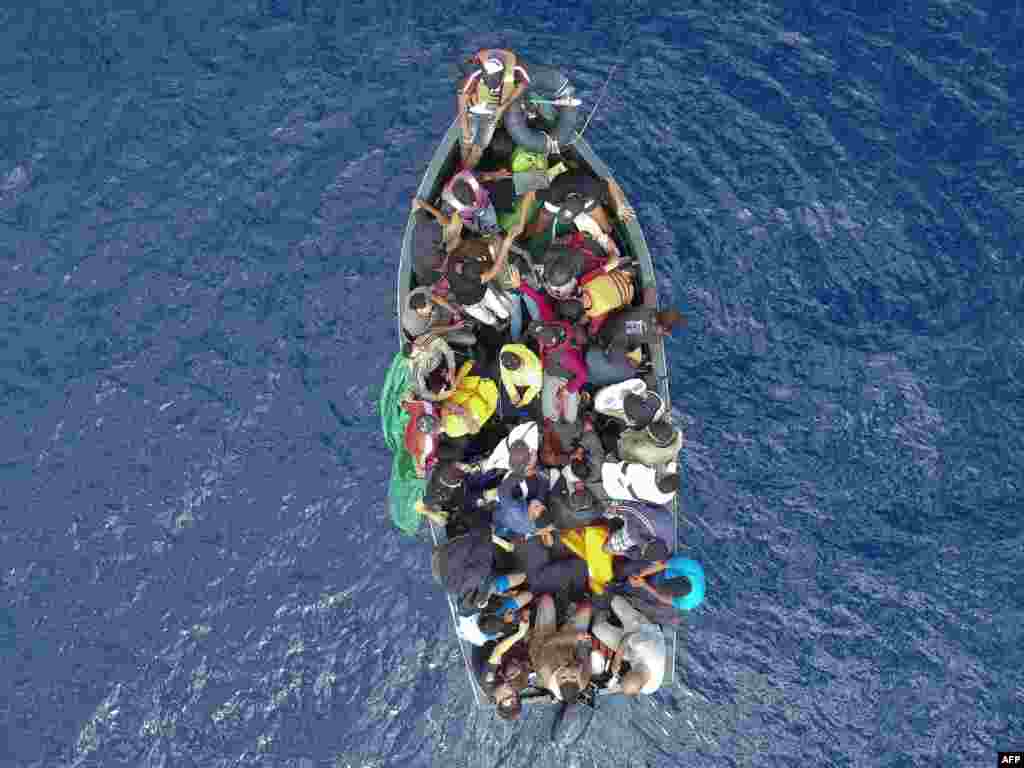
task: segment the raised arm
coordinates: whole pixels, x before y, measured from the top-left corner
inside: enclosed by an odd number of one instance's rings
[[[535,196],[534,192],[529,192],[523,198],[520,218],[504,237],[499,248],[493,265],[481,275],[481,283],[487,283],[494,279],[503,269],[507,259],[508,253],[514,241],[522,232],[525,226],[526,213],[532,203]]]

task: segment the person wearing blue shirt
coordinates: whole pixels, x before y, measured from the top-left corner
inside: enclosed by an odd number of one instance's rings
[[[504,537],[525,537],[539,533],[548,527],[546,504],[550,483],[547,472],[538,469],[536,452],[531,449],[522,441],[516,441],[509,448],[509,462],[510,470],[498,489],[498,506],[494,514],[494,523],[497,535]]]
[[[705,595],[705,576],[703,568],[697,561],[677,554],[672,559],[655,561],[638,573],[629,577],[628,582],[632,587],[645,592],[659,604],[672,606],[679,611],[691,611],[703,602]]]

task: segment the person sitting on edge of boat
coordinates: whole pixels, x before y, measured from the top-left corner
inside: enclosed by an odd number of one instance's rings
[[[587,233],[609,255],[620,255],[619,248],[611,237],[612,225],[609,209],[623,221],[635,221],[635,211],[627,204],[621,187],[612,178],[600,179],[588,171],[579,170],[562,174],[553,180],[547,189],[538,191],[537,196],[543,207],[525,232],[530,237],[559,227],[562,231]]]
[[[506,473],[501,470],[489,470],[467,471],[467,465],[460,462],[448,460],[437,460],[427,474],[423,502],[429,508],[446,516],[446,531],[450,537],[470,527],[481,524],[491,525],[493,517],[493,499],[496,498],[497,490]]]
[[[542,410],[544,417],[554,422],[575,423],[580,401],[580,392],[588,380],[587,370],[580,347],[579,335],[569,322],[562,321],[532,324],[532,333],[539,343],[544,374],[542,393]]]
[[[556,609],[552,594],[543,594],[538,598],[533,631],[529,646],[529,654],[532,668],[537,672],[540,686],[551,692],[557,700],[574,704],[580,692],[589,684],[591,676],[590,660],[591,636],[587,630],[592,617],[592,609],[589,601],[578,604],[572,620],[559,627],[556,623]]]
[[[447,399],[453,393],[453,385],[456,372],[454,352],[444,337],[431,331],[402,346],[408,361],[412,389],[417,399],[435,402]]]
[[[498,214],[487,187],[473,171],[462,170],[451,177],[444,187],[442,193],[442,213],[457,218],[461,224],[460,233],[466,231],[485,236],[494,236],[503,232],[498,222]]]
[[[541,391],[543,383],[543,369],[540,359],[533,351],[523,344],[506,344],[500,350],[499,359],[500,378],[511,405],[516,408],[524,408],[530,404]]]
[[[639,375],[639,370],[644,363],[643,351],[640,346],[628,352],[615,349],[606,352],[599,347],[591,345],[586,350],[585,359],[591,384],[599,388],[620,383],[635,378]]]
[[[479,647],[505,636],[513,630],[512,623],[517,618],[519,610],[530,603],[533,597],[530,591],[519,589],[526,580],[526,572],[499,575],[477,590],[471,590],[460,597],[457,619],[457,635],[471,644]]]
[[[444,267],[447,256],[447,249],[445,245],[445,229],[437,218],[425,210],[415,200],[413,205],[415,209],[411,250],[412,260],[412,270],[419,285],[429,286],[434,284],[443,278]]]
[[[461,346],[473,346],[476,342],[476,337],[471,330],[466,328],[466,323],[453,314],[445,300],[434,296],[431,288],[425,286],[411,290],[407,296],[402,314],[402,328],[413,340],[429,332],[446,337],[449,343]]]
[[[610,314],[595,339],[595,343],[605,351],[616,350],[627,352],[643,344],[653,345],[661,338],[670,335],[675,327],[686,325],[685,317],[677,309],[659,310],[655,307],[640,306],[623,308]]]
[[[649,467],[640,463],[606,461],[601,468],[601,475],[604,491],[610,499],[640,501],[658,505],[667,505],[675,498],[679,487],[679,478],[674,461],[663,467]]]
[[[670,420],[664,419],[650,423],[645,429],[627,429],[622,432],[618,440],[617,454],[621,460],[640,463],[650,467],[655,467],[667,464],[676,460],[683,443],[682,431],[674,426]]]
[[[412,204],[415,219],[414,230],[414,248],[413,271],[421,285],[431,285],[441,278],[440,270],[447,255],[460,244],[464,223],[458,214],[442,211],[424,200],[414,196]]]
[[[525,67],[517,63],[517,57],[513,52],[501,49],[480,49],[471,60],[479,62],[480,67],[469,74],[461,83],[458,91],[457,108],[461,129],[461,155],[463,166],[470,169],[475,168],[480,161],[493,136],[495,130],[509,107],[522,95],[529,83],[529,75]]]
[[[670,558],[651,562],[635,561],[625,562],[621,568],[621,576],[625,576],[629,589],[622,592],[635,600],[642,601],[655,605],[670,607],[678,612],[689,612],[701,605],[705,598],[706,582],[704,569],[698,561],[678,554]],[[643,612],[646,607],[637,601],[636,607]],[[616,576],[620,577],[620,568],[616,568]]]
[[[621,628],[613,626],[606,617],[599,617],[595,622],[592,632],[595,637],[614,651],[611,663],[612,679],[608,686],[613,690],[619,689],[625,695],[634,696],[640,693],[651,694],[659,689],[664,679],[667,658],[665,638],[660,627],[650,621],[623,597],[617,594],[611,601],[611,609],[621,623]],[[630,670],[618,680],[623,661],[630,664]]]
[[[643,429],[653,422],[663,418],[667,410],[660,395],[648,389],[646,383],[641,379],[637,378],[601,388],[594,395],[594,410],[630,428]]]
[[[610,314],[616,310],[631,304],[635,291],[635,277],[633,271],[617,268],[609,269],[604,268],[590,272],[579,279],[579,296],[588,324],[587,328],[588,336],[592,338],[597,335]],[[614,257],[609,260],[608,264],[618,264]]]
[[[505,720],[517,720],[522,711],[521,691],[528,686],[529,672],[529,659],[525,643],[520,643],[528,634],[530,629],[529,610],[521,610],[518,615],[518,626],[515,633],[500,640],[489,655],[480,682],[481,688],[485,694],[495,702],[497,714]]]

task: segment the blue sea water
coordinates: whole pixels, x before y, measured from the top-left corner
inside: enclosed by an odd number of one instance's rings
[[[541,766],[990,766],[998,749],[1024,749],[1024,339],[1022,3],[918,2],[466,3],[279,1],[106,2],[5,4],[0,24],[0,765],[41,768]],[[536,708],[515,726],[475,709],[443,598],[430,579],[427,542],[398,535],[383,509],[390,457],[380,436],[375,397],[395,346],[394,281],[408,202],[453,113],[456,63],[483,45],[503,45],[569,72],[589,108],[614,74],[586,136],[635,204],[658,268],[661,300],[684,311],[690,324],[669,342],[675,417],[686,426],[683,549],[706,567],[709,599],[687,621],[675,685],[643,700],[603,702],[578,739],[549,743],[550,713]]]

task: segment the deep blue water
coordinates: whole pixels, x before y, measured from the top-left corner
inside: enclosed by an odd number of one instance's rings
[[[334,7],[328,0],[106,3],[6,5],[0,21],[0,766],[66,766],[362,768],[366,766],[990,766],[998,749],[1024,748],[1024,338],[1022,2],[796,3],[589,4],[372,2]],[[683,546],[707,568],[709,599],[691,618],[677,659],[679,684],[640,701],[604,703],[577,743],[547,744],[547,714],[536,710],[515,727],[475,710],[445,605],[429,574],[427,544],[395,533],[383,509],[390,458],[377,429],[376,394],[395,345],[393,285],[408,202],[454,110],[455,61],[495,43],[566,69],[590,107],[614,64],[620,63],[587,135],[635,204],[659,270],[662,300],[686,312],[690,326],[669,343],[676,418],[686,425]]]

